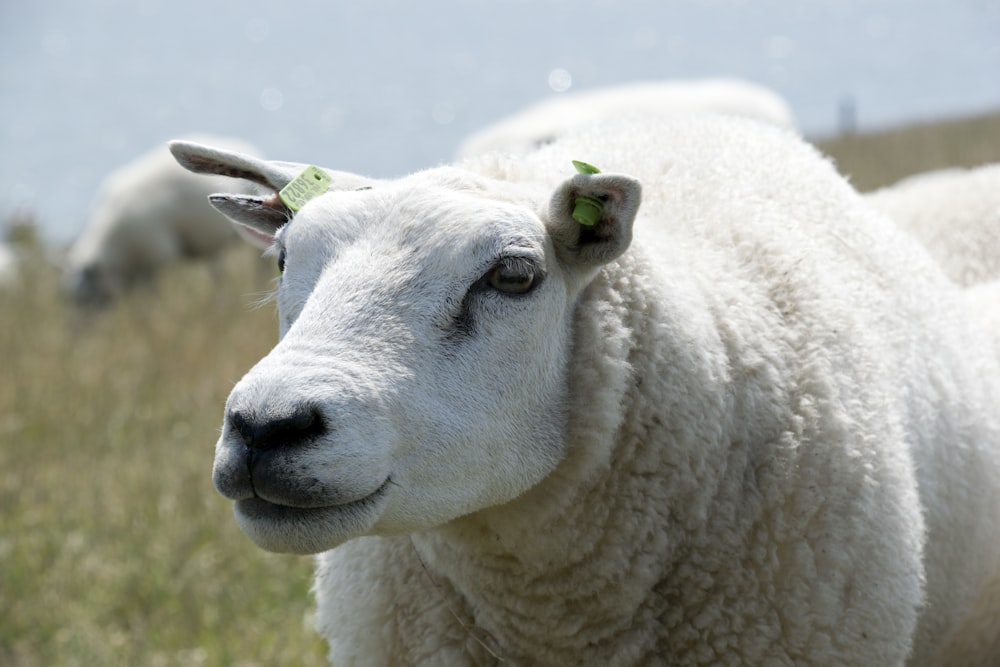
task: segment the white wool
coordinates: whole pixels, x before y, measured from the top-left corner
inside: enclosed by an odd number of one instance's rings
[[[969,169],[949,168],[917,174],[866,195],[866,200],[922,241],[952,280],[965,286],[1000,277],[1000,164],[991,164]]]
[[[14,249],[8,245],[0,243],[0,289],[10,288],[16,286],[19,281],[19,262],[18,257]]]
[[[740,116],[791,129],[795,128],[796,121],[789,105],[779,94],[759,84],[737,79],[719,78],[636,82],[581,91],[554,94],[474,133],[463,141],[455,154],[461,158],[495,151],[519,154],[534,150],[567,133],[586,126],[627,115],[667,116],[712,113]]]
[[[80,305],[100,305],[108,303],[135,284],[151,281],[164,267],[185,259],[213,260],[238,237],[231,224],[208,204],[208,195],[214,192],[249,190],[246,184],[222,177],[208,178],[192,174],[180,167],[172,157],[164,144],[156,147],[110,173],[101,183],[85,227],[70,249],[66,260],[65,283],[71,297]],[[256,149],[242,140],[207,136],[198,139],[249,153],[256,153]]]
[[[965,294],[970,310],[980,322],[984,324],[987,330],[992,333],[997,347],[997,353],[1000,357],[1000,278],[987,282],[983,282],[972,285],[967,288]]]
[[[317,551],[317,622],[335,666],[392,664],[711,665],[991,665],[1000,631],[1000,511],[1000,375],[996,339],[972,314],[977,301],[949,281],[921,245],[867,205],[816,151],[790,133],[737,119],[693,118],[596,126],[522,158],[488,155],[358,191],[325,193],[287,223],[255,203],[237,217],[274,241],[286,267],[278,297],[282,341],[233,388],[216,454],[214,483],[235,504],[239,525],[259,545],[275,551]],[[568,215],[577,194],[601,195],[604,212],[593,231],[582,230]],[[516,286],[530,273],[545,277],[518,297],[486,286],[499,266]],[[573,176],[571,158],[597,165],[602,175]]]

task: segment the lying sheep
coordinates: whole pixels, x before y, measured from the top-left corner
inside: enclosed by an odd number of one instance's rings
[[[456,154],[460,158],[495,151],[521,154],[552,142],[559,136],[574,129],[626,114],[672,115],[711,112],[744,116],[786,128],[795,128],[796,122],[788,103],[772,90],[758,84],[737,79],[700,79],[630,83],[550,97],[471,135],[460,144]]]
[[[996,658],[1000,611],[979,593],[1000,570],[1000,363],[962,297],[920,245],[870,208],[817,152],[789,133],[740,119],[694,118],[648,125],[607,124],[520,158],[484,157],[387,182],[333,173],[330,189],[294,212],[280,197],[215,196],[213,202],[271,247],[283,272],[277,295],[280,341],[231,391],[216,451],[213,482],[234,503],[237,523],[257,545],[272,552],[319,553],[315,586],[319,627],[335,665],[474,664],[609,665],[943,665],[952,653],[984,666]],[[171,147],[180,162],[195,171],[241,175],[277,192],[303,166],[265,162],[186,142]],[[602,173],[573,173],[574,157],[605,169]]]
[[[131,287],[151,281],[165,267],[184,259],[213,260],[238,237],[226,218],[206,204],[206,195],[220,189],[244,187],[218,179],[200,178],[178,167],[164,144],[142,155],[108,175],[102,183],[86,227],[70,249],[66,260],[65,281],[66,290],[74,302],[82,306],[105,306]],[[240,140],[206,137],[201,139],[236,150],[256,154],[256,149]]]
[[[908,177],[892,185],[867,194],[866,199],[875,207],[888,215],[923,242],[951,279],[962,285],[970,285],[1000,277],[1000,163],[970,169],[952,168],[926,172]]]

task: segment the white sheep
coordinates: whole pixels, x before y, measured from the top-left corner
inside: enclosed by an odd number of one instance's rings
[[[104,306],[136,284],[148,283],[165,267],[184,259],[214,260],[238,237],[229,221],[207,204],[207,195],[220,189],[237,189],[243,187],[242,183],[234,185],[230,179],[198,177],[177,166],[164,143],[107,175],[101,184],[86,226],[66,255],[65,284],[68,294],[76,304],[88,306]],[[242,140],[199,136],[199,141],[207,141],[239,151],[256,154],[256,149]]]
[[[903,179],[894,184],[866,194],[868,202],[887,215],[923,242],[951,279],[963,286],[1000,278],[1000,163],[970,169],[952,168],[920,173]]]
[[[317,623],[335,665],[478,664],[600,665],[942,665],[952,655],[974,656],[966,664],[995,664],[1000,613],[981,592],[1000,569],[1000,367],[988,335],[924,249],[865,203],[816,151],[789,133],[744,120],[705,117],[642,125],[614,123],[572,136],[522,158],[488,156],[382,183],[332,173],[332,188],[294,213],[277,197],[213,196],[214,203],[272,247],[283,272],[277,296],[281,340],[231,391],[215,456],[213,483],[232,501],[240,528],[260,547],[276,552],[317,553]],[[207,173],[239,172],[275,190],[283,188],[302,166],[263,162],[186,142],[171,146],[182,165]],[[574,157],[605,169],[601,174],[573,173]]]
[[[18,284],[20,273],[19,260],[16,251],[11,247],[5,243],[0,243],[0,289],[8,289],[14,287]]]
[[[628,114],[673,115],[710,112],[743,116],[790,129],[796,126],[794,115],[786,101],[775,92],[759,84],[738,79],[718,78],[714,79],[675,80],[653,82],[635,82],[551,96],[476,132],[462,141],[455,155],[460,158],[496,151],[521,154],[550,143],[561,135],[587,125]]]

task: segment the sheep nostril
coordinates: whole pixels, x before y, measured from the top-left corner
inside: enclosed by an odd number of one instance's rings
[[[248,448],[256,450],[294,446],[313,439],[325,431],[323,420],[317,409],[309,405],[301,405],[286,413],[281,414],[257,413],[234,410],[229,413],[228,420]]]

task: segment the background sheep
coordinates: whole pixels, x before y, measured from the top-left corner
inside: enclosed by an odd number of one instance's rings
[[[564,93],[550,97],[477,132],[463,141],[457,151],[458,158],[494,151],[524,153],[551,142],[559,136],[576,128],[628,114],[672,115],[711,112],[744,116],[783,127],[794,128],[796,123],[789,105],[776,93],[761,85],[736,79],[703,79],[686,81],[643,82],[600,88],[574,93]]]
[[[169,154],[166,145],[160,145],[108,175],[101,184],[90,216],[85,228],[69,250],[66,260],[65,288],[73,301],[82,306],[105,306],[118,295],[137,284],[151,281],[167,265],[186,259],[213,260],[237,238],[231,224],[207,203],[208,194],[221,190],[245,188],[245,184],[221,177],[209,179],[199,178],[180,168]],[[258,151],[250,144],[236,139],[203,137],[208,141],[253,155]]]
[[[970,169],[952,168],[926,172],[905,178],[892,185],[867,194],[865,199],[923,242],[951,279],[963,286],[1000,278],[1000,163]]]
[[[19,278],[18,258],[15,250],[6,244],[0,242],[0,288],[9,288],[15,286]]]
[[[1000,568],[999,362],[960,293],[916,242],[869,208],[816,152],[790,135],[747,122],[713,118],[644,126],[606,125],[514,161],[490,156],[365,189],[322,195],[286,224],[277,198],[216,198],[228,213],[273,242],[284,272],[278,298],[281,341],[233,388],[212,474],[218,490],[236,501],[236,519],[256,544],[274,551],[321,552],[317,576],[318,626],[330,642],[333,664],[606,664],[745,665],[750,664],[947,665],[939,651],[976,624],[995,643],[1000,615],[978,597]],[[179,144],[174,151],[189,167],[222,174],[247,160]],[[603,200],[603,213],[591,229],[570,217],[580,195]],[[571,158],[585,158],[607,170],[601,175],[568,175]],[[278,190],[288,177],[261,169],[255,178]],[[985,666],[996,654],[972,656]]]

